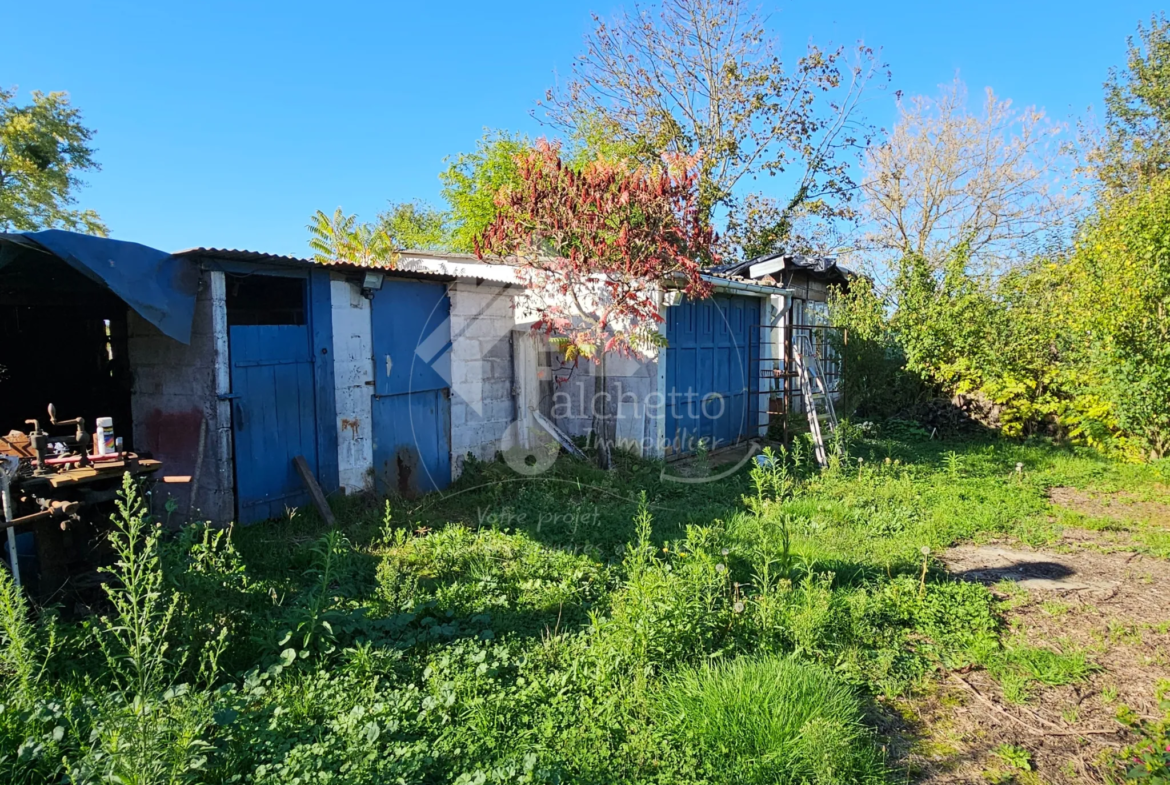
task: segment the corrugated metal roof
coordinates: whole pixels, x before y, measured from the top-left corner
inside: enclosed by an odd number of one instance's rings
[[[282,264],[307,265],[314,265],[318,262],[307,259],[277,254],[237,249],[225,249],[210,247],[197,247],[176,252],[172,255],[177,257],[188,256],[213,256],[220,259],[235,261]]]
[[[715,285],[717,291],[721,286],[721,282],[726,281],[725,287],[731,289],[749,290],[753,292],[778,296],[791,294],[791,289],[784,288],[779,284],[772,281],[759,280],[708,270],[703,272],[703,277]]]
[[[449,280],[455,278],[470,278],[512,284],[518,283],[514,267],[500,263],[482,261],[470,254],[444,254],[426,251],[401,251],[394,267],[371,267],[342,263],[323,263],[311,259],[240,249],[226,249],[210,247],[199,247],[176,252],[175,257],[205,257],[226,261],[267,264],[278,266],[320,266],[331,270],[348,271],[378,270],[390,276],[415,276]]]
[[[396,269],[407,271],[419,271],[447,275],[458,278],[470,278],[508,284],[520,284],[517,267],[499,261],[487,262],[466,254],[439,254],[405,251],[400,254]]]
[[[778,252],[760,256],[747,260],[715,266],[704,271],[716,275],[750,276],[752,268],[770,262],[779,262],[777,272],[803,272],[817,279],[832,282],[846,282],[854,273],[837,263],[837,258],[828,256],[815,256]]]
[[[177,252],[174,256],[204,256],[223,260],[289,266],[321,266],[331,269],[360,271],[378,269],[390,275],[414,275],[452,279],[458,278],[482,280],[515,285],[522,285],[517,265],[500,258],[481,259],[472,254],[411,250],[401,251],[394,268],[373,268],[347,264],[324,264],[309,259],[247,250],[200,247]],[[748,269],[749,263],[737,263],[709,268],[702,273],[710,279],[725,280],[736,284],[770,290],[778,294],[788,291],[777,283],[746,277],[739,273]]]

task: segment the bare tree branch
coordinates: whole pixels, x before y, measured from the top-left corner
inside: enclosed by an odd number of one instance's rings
[[[1009,100],[999,100],[989,89],[980,113],[968,112],[966,87],[957,79],[936,98],[918,97],[899,103],[900,119],[885,143],[870,150],[865,160],[863,212],[868,221],[867,246],[899,256],[916,255],[938,264],[957,248],[964,245],[972,261],[991,273],[1001,269],[1073,215],[1076,206],[1075,195],[1063,192],[1059,182],[1066,161],[1060,135],[1065,130],[1034,108],[1015,110]]]
[[[653,10],[640,6],[608,23],[594,16],[595,26],[567,84],[547,91],[545,120],[600,153],[653,166],[663,152],[700,156],[698,170],[701,209],[709,216],[719,206],[735,211],[737,185],[763,174],[793,173],[797,189],[784,204],[787,212],[806,209],[848,217],[856,186],[850,178],[848,153],[866,145],[874,130],[857,119],[860,97],[882,68],[874,51],[863,45],[826,51],[810,43],[802,56],[786,69],[766,22],[741,0],[664,0]]]

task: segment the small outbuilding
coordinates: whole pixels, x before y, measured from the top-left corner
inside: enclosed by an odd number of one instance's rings
[[[567,363],[524,319],[524,288],[516,267],[467,255],[405,251],[392,269],[322,264],[300,258],[252,251],[201,247],[169,254],[140,244],[57,231],[0,235],[0,431],[22,430],[52,402],[63,416],[110,417],[126,448],[163,462],[154,504],[175,518],[247,523],[290,515],[311,503],[304,472],[312,475],[325,493],[358,492],[412,496],[444,488],[461,473],[467,457],[489,461],[503,451],[530,449],[532,433],[586,438],[592,428],[595,367],[590,362]],[[794,393],[786,372],[793,335],[813,333],[824,347],[822,311],[829,285],[848,282],[848,274],[827,261],[776,256],[707,271],[714,296],[692,302],[668,285],[661,288],[663,346],[644,359],[612,358],[607,369],[618,447],[642,456],[671,459],[763,437]]]
[[[326,494],[342,490],[414,495],[446,487],[459,472],[464,456],[493,457],[515,417],[512,389],[512,299],[520,293],[511,270],[462,269],[463,260],[406,255],[397,270],[325,265],[304,259],[244,250],[197,248],[170,254],[134,243],[56,231],[0,235],[0,294],[6,306],[0,324],[0,432],[22,430],[52,402],[63,416],[111,417],[127,448],[163,461],[162,484],[153,496],[157,507],[175,517],[246,523],[286,515],[310,503],[309,491],[293,460],[300,457]]]
[[[714,272],[778,286],[790,292],[791,303],[779,325],[775,342],[783,348],[776,355],[784,360],[778,367],[780,377],[777,404],[774,408],[777,416],[804,412],[803,393],[793,377],[786,372],[792,368],[793,344],[816,355],[825,381],[834,397],[839,400],[844,369],[837,347],[847,337],[841,329],[831,324],[829,312],[829,300],[833,289],[847,290],[855,273],[838,264],[837,258],[777,252],[741,262],[719,266]]]

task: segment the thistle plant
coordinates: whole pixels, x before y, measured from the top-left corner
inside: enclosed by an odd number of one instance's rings
[[[182,669],[185,659],[185,652],[174,661],[170,659],[168,637],[180,603],[178,592],[165,590],[160,554],[161,525],[152,521],[132,477],[126,473],[116,504],[117,513],[111,517],[112,528],[107,539],[116,556],[111,578],[103,587],[113,611],[111,615],[102,617],[97,628],[97,642],[107,662],[111,676],[124,689],[140,697],[156,691],[169,671]]]

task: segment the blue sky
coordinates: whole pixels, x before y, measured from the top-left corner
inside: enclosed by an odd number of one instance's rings
[[[527,112],[559,73],[567,73],[590,27],[590,11],[609,17],[623,5],[616,0],[560,0],[556,2],[269,3],[227,2],[173,3],[63,2],[48,4],[10,1],[0,8],[0,29],[11,31],[0,48],[0,84],[26,90],[67,90],[94,129],[102,169],[81,194],[82,206],[96,208],[115,236],[170,250],[200,245],[306,255],[306,223],[313,210],[340,207],[370,219],[391,200],[437,199],[444,157],[472,148],[485,127],[541,132]],[[894,117],[893,92],[932,93],[959,72],[974,95],[986,85],[1020,105],[1037,104],[1059,119],[1074,118],[1099,101],[1108,67],[1123,63],[1126,38],[1159,7],[1119,0],[1104,4],[1083,2],[882,3],[832,2],[762,4],[786,51],[796,55],[810,38],[823,45],[862,40],[880,48],[894,75],[890,90],[872,96],[865,108],[873,122],[888,126]]]

